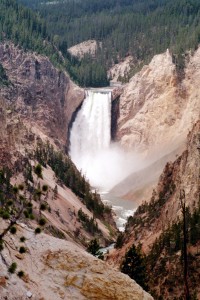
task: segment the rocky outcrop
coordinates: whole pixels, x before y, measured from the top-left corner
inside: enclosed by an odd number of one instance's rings
[[[153,58],[150,64],[144,67],[140,72],[136,74],[124,88],[120,98],[120,114],[118,119],[118,123],[116,137],[125,148],[149,155],[153,153],[160,157],[170,152],[178,147],[185,140],[189,130],[191,129],[194,123],[198,120],[200,112],[200,98],[199,100],[200,88],[199,84],[200,76],[200,47],[193,56],[190,56],[185,69],[185,77],[182,82],[178,81],[176,69],[169,51],[163,54],[157,55]]]
[[[6,100],[7,104],[11,107],[25,120],[32,122],[32,127],[38,127],[46,134],[59,144],[62,146],[66,144],[68,127],[73,113],[80,104],[84,98],[84,91],[73,83],[65,72],[57,69],[51,63],[48,58],[31,52],[26,52],[18,47],[16,47],[11,43],[6,43],[4,44],[0,44],[0,60],[5,70],[10,82],[10,84],[8,88],[1,89],[1,97]]]
[[[99,46],[98,43],[96,40],[88,40],[73,46],[68,49],[69,53],[74,56],[79,57],[77,58],[81,59],[87,54],[94,58],[95,57],[98,46],[102,47],[101,46],[101,43]]]
[[[114,65],[108,70],[107,75],[108,73],[108,78],[110,79],[112,83],[115,83],[123,79],[128,78],[129,73],[131,69],[134,65],[134,58],[131,56],[127,56],[125,59],[117,64]]]
[[[0,289],[1,299],[5,299],[14,300],[32,298],[30,299],[56,300],[54,299],[93,300],[113,300],[149,300],[154,299],[138,285],[126,275],[119,272],[106,265],[106,263],[85,252],[72,243],[42,234],[36,236],[32,230],[27,228],[22,223],[17,226],[17,234],[14,236],[8,235],[6,239],[6,246],[2,253],[0,260]],[[17,264],[17,272],[22,269],[24,273],[21,279],[16,275],[8,274],[6,264],[10,265],[14,260]],[[21,256],[18,251],[19,240],[20,236],[24,236],[26,240],[24,245],[28,251]]]
[[[141,71],[131,78],[129,83],[113,92],[120,98],[112,102],[117,112],[116,118],[112,118],[114,121],[112,136],[114,140],[118,141],[129,151],[139,153],[142,161],[141,165],[141,170],[124,179],[122,183],[118,186],[114,187],[113,192],[116,194],[120,189],[120,195],[138,203],[150,199],[153,188],[161,172],[169,157],[173,159],[183,151],[187,135],[196,121],[200,118],[200,87],[198,83],[200,79],[200,48],[192,55],[188,55],[184,71],[184,76],[180,78],[171,55],[168,50],[162,54],[154,56],[149,65],[143,67]],[[139,185],[137,184],[140,177],[142,179]],[[125,187],[124,193],[121,189]],[[153,167],[156,163],[156,169]]]

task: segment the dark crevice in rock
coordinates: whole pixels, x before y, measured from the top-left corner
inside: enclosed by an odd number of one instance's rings
[[[77,115],[81,108],[85,98],[85,96],[83,100],[72,114],[71,119],[68,126],[67,137],[67,141],[65,149],[66,153],[68,153],[70,148],[70,136],[72,127]]]
[[[116,140],[117,127],[117,123],[119,116],[120,112],[119,107],[120,100],[120,96],[119,96],[114,100],[112,101],[111,108],[111,140],[114,141]]]
[[[41,78],[41,67],[40,63],[36,60],[35,63],[35,78],[36,80],[40,80]]]

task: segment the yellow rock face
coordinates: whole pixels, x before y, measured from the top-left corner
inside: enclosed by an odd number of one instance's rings
[[[200,116],[200,87],[199,83],[200,79],[200,48],[195,52],[194,56],[190,56],[189,61],[186,65],[184,78],[181,81],[177,76],[174,63],[172,61],[172,57],[168,50],[165,54],[156,55],[152,60],[150,64],[144,67],[141,71],[131,78],[130,82],[124,87],[123,92],[120,97],[120,115],[118,121],[117,138],[125,147],[147,155],[154,153],[161,153],[165,154],[177,148],[180,144],[184,142],[189,131]]]
[[[1,293],[2,297],[9,295],[9,300],[20,299],[27,299],[26,296],[27,291],[31,291],[33,299],[58,300],[62,299],[67,300],[150,300],[154,299],[137,284],[126,275],[115,270],[102,261],[97,259],[77,246],[70,242],[58,239],[45,234],[35,235],[33,231],[19,224],[16,236],[6,236],[9,243],[11,238],[13,243],[17,243],[22,233],[26,238],[26,246],[29,251],[22,260],[16,257],[15,260],[17,263],[17,270],[23,270],[28,278],[26,281],[19,279],[17,275],[13,274],[8,280],[10,284],[6,284],[5,275],[7,272],[6,266],[0,261],[0,278],[2,278],[1,289]],[[4,249],[3,254],[9,263],[13,260],[14,252]]]

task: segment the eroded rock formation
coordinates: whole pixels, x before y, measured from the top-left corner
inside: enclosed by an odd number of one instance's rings
[[[69,124],[73,113],[80,104],[84,98],[84,90],[75,85],[70,79],[68,75],[62,71],[60,71],[54,67],[47,57],[46,57],[29,52],[24,52],[24,50],[14,46],[12,43],[0,44],[0,59],[1,63],[5,69],[10,82],[8,88],[1,89],[1,97],[7,101],[7,104],[14,105],[15,112],[20,114],[21,117],[32,122],[32,126],[38,127],[46,134],[59,144],[63,146],[66,142]]]
[[[170,152],[184,142],[189,131],[200,116],[200,100],[199,96],[200,92],[199,80],[200,76],[200,47],[193,56],[189,56],[185,69],[185,78],[180,82],[177,75],[175,64],[173,63],[171,54],[167,50],[165,54],[156,55],[149,65],[143,67],[141,71],[134,76],[124,88],[120,98],[120,114],[118,120],[116,139],[120,141],[126,148],[149,155],[155,153],[160,157]]]
[[[43,234],[36,236],[32,230],[27,228],[23,224],[19,224],[18,227],[17,235],[13,236],[7,236],[7,246],[3,253],[6,263],[11,264],[12,261],[17,262],[17,270],[24,270],[24,275],[21,279],[15,274],[7,276],[7,268],[0,257],[0,291],[2,299],[27,299],[27,293],[30,293],[32,299],[55,300],[55,299],[78,300],[107,300],[151,300],[153,298],[131,279],[127,276],[111,268],[104,262],[96,258],[82,250],[72,243]],[[19,238],[23,235],[26,239],[25,244],[28,252],[22,255],[18,253]]]

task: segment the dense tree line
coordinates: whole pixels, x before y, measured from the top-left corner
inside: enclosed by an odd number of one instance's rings
[[[36,13],[25,7],[19,4],[14,0],[0,0],[0,41],[9,40],[18,45],[24,48],[24,50],[31,50],[49,56],[53,63],[57,65],[63,64],[62,60],[52,41],[51,35],[47,35],[46,25],[45,21]]]
[[[104,86],[108,84],[106,72],[105,68],[99,63],[94,62],[90,64],[90,59],[85,59],[82,63],[72,58],[69,53],[66,53],[66,40],[54,35],[49,31],[47,31],[46,21],[40,17],[38,13],[34,12],[20,4],[15,0],[0,0],[0,41],[5,41],[10,40],[15,44],[20,46],[27,50],[35,51],[40,54],[48,56],[54,65],[64,70],[68,71],[72,78],[79,84],[83,86]],[[0,83],[7,84],[7,79],[5,71],[0,64]],[[61,53],[63,52],[64,56]]]
[[[138,69],[138,65],[141,65],[150,60],[154,54],[162,52],[169,48],[175,55],[175,61],[178,67],[183,64],[184,58],[184,54],[187,50],[196,48],[200,40],[200,2],[197,0],[138,0],[111,0],[104,2],[97,0],[76,1],[72,0],[64,1],[60,0],[55,2],[32,0],[34,1],[23,0],[19,0],[23,3],[30,6],[40,12],[47,22],[47,31],[53,35],[55,39],[60,39],[60,43],[64,43],[65,47],[64,52],[69,47],[85,40],[91,39],[95,39],[102,42],[103,47],[98,49],[97,54],[97,61],[102,63],[107,69],[114,63],[118,62],[131,53],[136,61],[135,67],[132,71],[132,75]],[[92,58],[88,64],[93,64]],[[89,68],[84,72],[89,73]],[[94,64],[91,68],[96,68]]]
[[[86,56],[85,58],[79,61],[78,59],[72,59],[73,63],[69,66],[69,72],[72,78],[82,86],[85,87],[101,87],[108,86],[109,82],[107,76],[107,72],[106,68],[101,62],[95,61],[91,61],[90,57]]]

